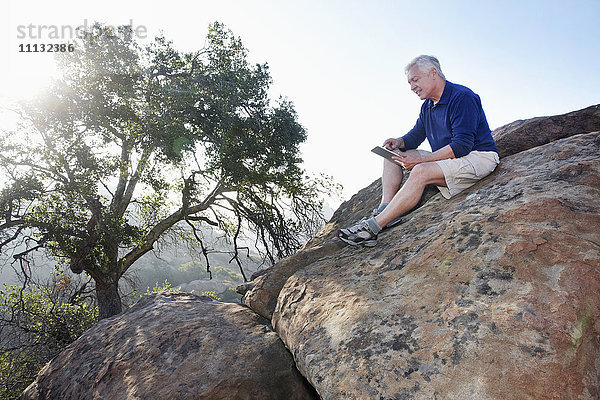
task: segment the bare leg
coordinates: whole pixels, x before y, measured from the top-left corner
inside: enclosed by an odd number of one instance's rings
[[[404,176],[402,167],[396,162],[384,159],[384,163],[382,177],[382,197],[381,204],[387,204],[391,202],[393,198],[399,190]],[[419,151],[413,150],[409,150],[404,153],[407,154],[416,153],[417,156]]]
[[[390,203],[392,199],[399,190],[403,179],[403,171],[402,167],[398,164],[390,160],[384,159],[384,163],[382,177],[382,197],[381,204],[386,204]]]
[[[428,162],[416,165],[411,172],[408,179],[401,189],[397,191],[385,209],[376,217],[376,221],[380,227],[384,227],[395,218],[411,210],[419,201],[425,188],[429,184],[434,184],[440,186],[446,186],[444,175],[442,169],[434,162]],[[386,194],[384,191],[384,201]]]

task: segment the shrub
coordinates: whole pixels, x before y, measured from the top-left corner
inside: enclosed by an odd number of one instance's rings
[[[64,348],[97,322],[98,318],[98,308],[84,296],[86,284],[80,286],[74,283],[71,277],[60,272],[55,275],[53,280],[44,284],[36,284],[26,287],[4,285],[0,293],[0,399],[17,399],[21,393],[35,378],[41,368]]]

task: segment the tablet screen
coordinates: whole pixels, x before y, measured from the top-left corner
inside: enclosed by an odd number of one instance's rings
[[[373,152],[385,158],[394,161],[396,160],[392,160],[392,157],[397,155],[396,153],[385,148],[380,146],[377,146],[371,150]]]

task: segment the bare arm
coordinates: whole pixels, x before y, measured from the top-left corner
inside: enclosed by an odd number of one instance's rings
[[[447,145],[442,148],[436,151],[421,157],[422,161],[420,162],[429,162],[447,159],[451,159],[456,158],[453,151],[452,147],[449,145]]]
[[[417,153],[408,154],[404,154],[400,153],[397,157],[392,157],[401,163],[407,170],[411,170],[418,164],[425,162],[432,162],[445,159],[450,159],[455,158],[454,152],[450,146],[451,145],[447,145],[442,148],[432,153],[428,154],[424,156],[418,155],[414,155]]]

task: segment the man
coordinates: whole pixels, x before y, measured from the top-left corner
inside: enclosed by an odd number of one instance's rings
[[[380,206],[373,211],[371,218],[361,220],[358,224],[348,228],[338,230],[337,236],[347,244],[371,247],[376,245],[379,232],[384,228],[400,222],[400,217],[416,206],[426,186],[430,184],[436,185],[444,197],[448,199],[466,189],[492,172],[499,163],[497,150],[483,110],[479,96],[466,87],[448,82],[442,72],[439,61],[433,56],[420,55],[413,60],[404,68],[412,91],[423,101],[419,117],[413,129],[402,137],[387,139],[382,146],[397,153],[393,161],[385,160],[382,178],[382,198]],[[433,152],[415,149],[427,138]],[[403,178],[403,168],[411,172],[404,186],[400,188]]]

